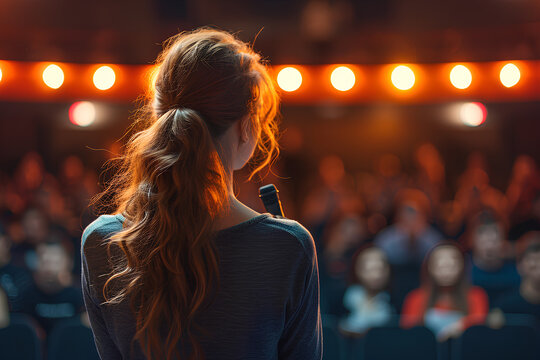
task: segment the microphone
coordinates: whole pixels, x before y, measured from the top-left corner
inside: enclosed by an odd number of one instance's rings
[[[259,195],[267,211],[273,215],[278,218],[285,218],[283,210],[278,194],[279,192],[276,187],[272,184],[268,184],[263,186],[259,188]]]

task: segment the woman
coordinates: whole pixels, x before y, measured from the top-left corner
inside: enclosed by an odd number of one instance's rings
[[[246,44],[224,31],[202,29],[173,36],[158,59],[158,71],[151,88],[147,117],[142,129],[129,140],[119,171],[107,189],[98,199],[113,198],[114,214],[101,216],[86,228],[82,237],[82,283],[84,297],[99,354],[104,359],[279,359],[319,359],[321,355],[321,326],[319,309],[317,260],[311,235],[304,227],[292,220],[274,218],[268,213],[261,214],[238,202],[233,192],[233,171],[242,168],[253,155],[257,163],[250,177],[271,162],[278,149],[276,140],[278,97],[268,73],[259,56]]]
[[[349,315],[340,321],[340,330],[348,335],[356,335],[363,334],[372,327],[386,325],[395,313],[395,311],[390,303],[390,298],[386,290],[388,286],[390,277],[390,267],[385,254],[380,248],[369,245],[362,248],[356,253],[352,263],[352,283],[347,289],[343,298],[343,302],[346,308],[350,311]]]
[[[451,337],[458,337],[468,326],[484,323],[488,310],[488,297],[482,288],[471,286],[467,283],[465,272],[465,262],[463,252],[452,242],[443,242],[432,249],[427,255],[423,265],[423,286],[407,294],[402,311],[401,324],[405,327],[410,327],[418,325],[424,325],[434,331],[440,341],[444,341]]]

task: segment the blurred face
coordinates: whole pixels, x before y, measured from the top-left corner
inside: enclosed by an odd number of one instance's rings
[[[523,278],[529,280],[536,285],[540,286],[540,252],[532,252],[524,256],[519,265],[519,271]]]
[[[39,286],[44,290],[51,289],[56,289],[67,285],[66,280],[68,279],[71,265],[70,260],[64,248],[60,245],[40,245],[37,249],[37,265],[35,273],[35,279]]]
[[[440,246],[433,251],[428,261],[428,271],[435,284],[442,287],[447,287],[456,285],[463,270],[464,266],[464,260],[459,250],[452,246]]]
[[[363,227],[361,222],[359,218],[355,216],[348,216],[339,223],[338,228],[339,233],[342,240],[348,245],[355,245],[359,242],[362,237],[363,233]]]
[[[390,271],[386,257],[380,249],[374,248],[366,249],[359,257],[355,265],[355,271],[357,276],[365,288],[372,291],[380,291],[384,289],[388,283]]]
[[[475,258],[485,262],[498,261],[502,258],[503,244],[502,232],[499,226],[492,224],[479,227],[474,235],[474,247],[473,249]]]
[[[48,226],[47,221],[44,215],[38,210],[34,209],[28,211],[24,216],[22,223],[24,231],[26,237],[33,241],[38,241],[42,240],[47,236],[48,230]]]

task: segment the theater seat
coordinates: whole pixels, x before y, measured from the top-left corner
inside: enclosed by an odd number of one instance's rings
[[[535,330],[529,326],[519,325],[513,326],[509,325],[498,329],[493,329],[483,326],[475,326],[466,330],[461,337],[453,342],[452,353],[453,360],[475,360],[479,359],[500,360],[514,359],[525,360],[540,359],[536,343],[535,345],[536,335]]]
[[[363,359],[376,360],[390,360],[403,359],[426,360],[437,360],[437,343],[434,335],[431,331],[424,327],[417,327],[409,329],[404,329],[397,327],[377,327],[369,330],[364,339],[364,354]]]
[[[21,314],[11,314],[10,326],[0,329],[0,358],[3,360],[42,360],[41,341],[38,337],[35,325],[31,319]]]
[[[100,359],[96,349],[91,329],[81,324],[80,321],[74,319],[72,320],[67,320],[59,324],[52,329],[47,342],[48,346],[48,359],[63,360],[70,360],[74,359],[83,360],[98,360]]]

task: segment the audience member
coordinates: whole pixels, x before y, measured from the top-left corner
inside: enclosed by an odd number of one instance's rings
[[[428,251],[442,239],[441,235],[427,222],[430,212],[430,204],[426,195],[419,190],[407,189],[400,192],[397,196],[397,206],[396,221],[378,234],[375,239],[375,245],[384,251],[392,268],[393,277],[391,287],[391,298],[397,309],[401,309],[402,303],[407,293],[419,286],[419,277],[421,264]]]
[[[499,296],[510,291],[516,291],[520,281],[519,275],[514,262],[504,256],[506,243],[505,236],[504,227],[501,221],[490,211],[482,211],[472,222],[470,235],[472,243],[472,257],[471,276],[472,284],[483,288],[487,292],[490,302],[490,306],[494,304]]]
[[[359,250],[354,256],[352,264],[352,283],[347,289],[344,296],[343,301],[345,308],[351,313],[340,321],[340,329],[345,333],[362,334],[370,328],[376,326],[381,326],[388,323],[395,311],[390,303],[389,295],[386,291],[389,284],[390,268],[385,254],[380,249],[373,246],[369,246]]]
[[[484,322],[488,312],[488,299],[483,289],[478,287],[470,286],[467,282],[465,271],[465,261],[464,254],[454,242],[443,242],[435,247],[428,255],[423,265],[423,272],[422,287],[411,292],[405,300],[402,313],[401,322],[402,326],[409,327],[420,325],[424,325],[432,330],[440,341],[444,341],[451,337],[457,337],[468,327],[475,324],[480,324]]]
[[[15,312],[19,312],[24,310],[24,301],[28,298],[30,290],[32,286],[32,278],[29,272],[24,268],[14,265],[11,259],[11,240],[0,226],[0,286],[5,292],[9,306],[10,311]]]
[[[537,324],[540,325],[540,242],[532,242],[519,257],[518,268],[521,275],[521,284],[518,291],[512,291],[501,297],[497,302],[495,307],[500,309],[506,314],[525,314],[533,316],[536,320]]]
[[[34,317],[42,327],[47,334],[59,320],[75,317],[84,310],[84,307],[81,290],[73,285],[73,280],[72,271],[73,261],[66,244],[58,243],[44,243],[37,246],[37,265],[34,275],[34,279],[35,285],[28,299],[27,309],[28,313]]]

